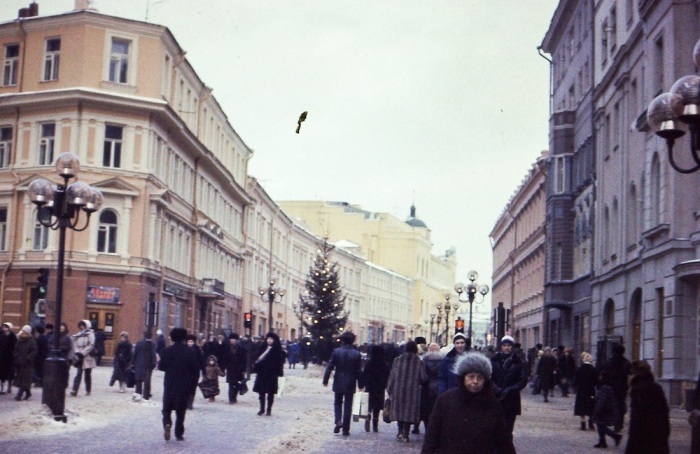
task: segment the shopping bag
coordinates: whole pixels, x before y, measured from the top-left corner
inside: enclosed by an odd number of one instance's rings
[[[360,418],[365,419],[369,419],[368,402],[369,398],[368,393],[359,392],[354,395],[352,413],[352,417],[354,422],[358,422]]]
[[[242,396],[248,392],[247,380],[245,379],[241,381],[238,386],[238,394]]]
[[[391,415],[391,398],[386,398],[383,409],[383,419],[385,423],[390,423],[392,422]]]
[[[279,377],[278,382],[278,388],[277,395],[278,397],[282,397],[284,389],[285,389],[286,380],[285,377]]]

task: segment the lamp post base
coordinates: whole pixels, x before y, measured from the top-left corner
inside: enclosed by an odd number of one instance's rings
[[[59,421],[67,422],[67,418],[64,413],[65,407],[65,391],[68,381],[68,365],[66,359],[60,356],[60,353],[54,350],[46,360],[44,364],[44,374],[42,392],[42,403],[47,405],[52,413],[54,420]]]

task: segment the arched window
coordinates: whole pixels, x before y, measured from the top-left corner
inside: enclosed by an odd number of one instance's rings
[[[610,228],[610,212],[609,207],[606,206],[604,209],[603,228],[603,236],[602,234],[603,241],[601,246],[602,258],[603,261],[607,260],[609,257],[611,235]]]
[[[618,201],[616,196],[613,201],[612,213],[611,226],[609,250],[611,255],[613,255],[617,253],[619,242],[621,235],[620,229]]]
[[[111,210],[105,210],[100,214],[99,221],[97,247],[98,252],[107,253],[116,253],[117,239],[117,216],[115,212]]]
[[[615,326],[615,305],[613,299],[608,299],[605,304],[604,315],[604,325],[605,335],[613,335]]]

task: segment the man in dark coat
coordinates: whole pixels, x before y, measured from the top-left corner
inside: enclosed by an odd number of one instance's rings
[[[156,351],[154,342],[152,340],[152,334],[148,329],[144,334],[144,338],[135,344],[132,360],[134,369],[135,381],[135,392],[131,399],[138,401],[143,400],[149,400],[151,397],[151,380],[152,372],[157,363],[156,358]]]
[[[0,333],[0,394],[11,393],[12,384],[12,380],[14,376],[14,370],[13,366],[14,356],[14,349],[17,342],[17,338],[15,334],[12,330],[14,326],[9,322],[2,323],[2,330]],[[3,388],[5,383],[7,383],[7,387]]]
[[[228,384],[228,398],[230,404],[236,403],[241,381],[243,381],[245,377],[247,357],[243,348],[239,343],[239,336],[236,332],[229,335],[229,346],[224,357],[221,367],[226,370],[226,380]]]
[[[557,360],[557,374],[559,381],[559,385],[562,392],[562,397],[569,397],[569,387],[575,375],[576,368],[576,364],[575,360],[571,354],[571,350],[562,346],[560,348],[560,354]]]
[[[614,344],[612,348],[612,357],[605,363],[604,370],[608,370],[611,374],[611,385],[613,389],[618,407],[617,417],[618,419],[614,426],[616,432],[622,430],[624,419],[627,410],[626,403],[626,399],[628,391],[628,383],[631,367],[630,361],[624,357],[625,347],[619,344]]]
[[[670,410],[663,389],[656,381],[649,365],[645,361],[635,360],[631,366],[630,391],[630,415],[628,440],[625,452],[627,454],[667,454],[671,451],[669,447],[670,425]]]
[[[458,358],[466,352],[467,346],[466,336],[462,333],[457,333],[453,338],[454,347],[446,355],[443,359],[440,367],[439,374],[438,388],[440,395],[446,391],[458,387],[457,376],[454,371],[454,366]]]
[[[516,417],[521,414],[521,398],[520,391],[527,385],[528,377],[527,365],[514,351],[514,339],[510,336],[504,336],[501,341],[501,351],[495,354],[491,359],[492,369],[492,379],[494,387],[494,394],[501,402],[504,412],[507,425],[510,432],[512,434]]]
[[[334,433],[339,433],[342,426],[343,435],[348,437],[352,412],[352,404],[357,382],[361,390],[364,386],[360,381],[362,369],[361,356],[359,352],[353,346],[355,335],[350,332],[344,332],[340,338],[343,345],[333,351],[323,378],[323,385],[327,386],[331,374],[335,368],[333,387],[333,391],[335,395],[334,405],[335,419]]]
[[[42,387],[43,383],[44,368],[44,364],[49,352],[49,344],[45,334],[45,329],[41,326],[34,327],[34,335],[37,348],[37,353],[35,357],[33,382],[36,387]]]
[[[200,371],[200,366],[193,350],[184,343],[188,332],[183,328],[173,328],[170,333],[172,345],[161,352],[158,368],[164,372],[164,388],[162,414],[162,419],[165,441],[170,440],[172,424],[171,414],[174,409],[176,415],[175,430],[176,439],[180,441],[184,440],[184,421],[188,403],[188,399],[191,389],[196,386]]]

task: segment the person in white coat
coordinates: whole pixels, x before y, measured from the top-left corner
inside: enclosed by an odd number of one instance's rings
[[[91,372],[96,364],[95,358],[92,353],[95,348],[95,336],[89,320],[81,320],[78,324],[79,332],[72,336],[73,344],[76,360],[74,366],[78,369],[73,382],[73,386],[70,396],[76,396],[80,387],[82,377],[84,371],[85,379],[85,384],[86,396],[89,396],[91,392]]]

